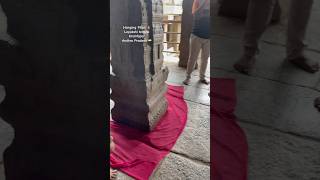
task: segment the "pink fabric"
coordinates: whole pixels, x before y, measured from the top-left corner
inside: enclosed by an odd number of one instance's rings
[[[235,81],[231,79],[217,79],[213,78],[211,81],[212,98],[211,105],[211,117],[212,121],[211,126],[211,160],[212,164],[211,169],[212,175],[212,179],[217,180],[247,180],[248,147],[246,138],[245,134],[241,128],[236,122],[237,118],[234,114],[236,103],[236,94]]]
[[[166,113],[159,122],[152,132],[143,132],[115,122],[111,122],[111,133],[114,138],[114,141],[116,145],[115,151],[110,156],[110,163],[111,167],[118,169],[121,171],[138,180],[147,180],[160,161],[170,152],[184,128],[187,120],[187,115],[188,109],[186,103],[183,98],[184,92],[183,87],[171,86],[169,84],[166,96],[168,103],[168,108]]]

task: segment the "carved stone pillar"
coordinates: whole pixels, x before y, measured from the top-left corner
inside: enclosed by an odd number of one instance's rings
[[[110,18],[111,23],[110,30],[112,61],[113,72],[117,75],[111,78],[111,83],[112,93],[111,97],[115,102],[115,106],[112,112],[113,119],[118,122],[127,124],[127,125],[147,131],[152,130],[162,115],[166,112],[167,104],[164,94],[166,93],[167,87],[165,83],[168,75],[168,68],[163,66],[163,57],[162,52],[163,46],[162,42],[163,38],[162,19],[163,9],[162,0],[110,0],[111,13]],[[144,34],[143,38],[144,42],[133,42],[123,41],[128,39],[128,35],[124,31],[124,26],[129,27],[143,27],[150,32]],[[134,38],[129,39],[134,41]]]

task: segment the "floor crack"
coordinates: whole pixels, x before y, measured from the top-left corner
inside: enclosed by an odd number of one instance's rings
[[[262,39],[261,42],[266,44],[278,46],[286,48],[285,47],[287,46],[283,43],[275,42],[268,40]],[[235,39],[240,40],[242,39],[237,36],[231,36],[223,34],[217,33],[213,33],[212,35],[216,36],[223,37],[231,39]],[[308,51],[314,52],[316,53],[320,53],[320,50],[314,48],[306,47],[305,46],[305,50]]]
[[[282,133],[289,135],[294,136],[298,138],[304,139],[306,140],[318,142],[320,143],[320,138],[316,138],[316,137],[302,135],[295,132],[282,130],[283,129],[272,127],[273,126],[265,125],[260,123],[256,123],[251,121],[247,119],[244,119],[238,118],[238,122],[243,123],[244,123],[256,126],[270,130]]]
[[[198,102],[188,99],[183,99],[186,101],[198,104],[210,107],[210,103],[209,105],[204,103]]]
[[[320,92],[320,89],[318,89],[315,87],[311,87],[303,85],[298,84],[290,83],[283,81],[273,79],[265,77],[258,76],[246,75],[246,76],[259,79],[267,80],[281,84],[292,86],[301,87],[299,88],[304,88],[318,92]],[[232,70],[230,70],[223,68],[217,67],[213,67],[213,69],[221,70],[227,72],[235,74],[240,74]]]
[[[174,154],[190,160],[198,164],[204,165],[206,166],[210,166],[211,163],[209,162],[198,159],[195,159],[183,153],[178,152],[173,150],[169,151]]]

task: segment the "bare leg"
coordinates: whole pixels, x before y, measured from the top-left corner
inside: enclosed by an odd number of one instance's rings
[[[187,66],[186,79],[182,82],[187,85],[188,85],[191,77],[191,74],[194,69],[195,64],[198,58],[200,50],[201,50],[201,38],[198,37],[192,34],[191,33],[190,40],[190,53]]]
[[[199,69],[200,75],[200,82],[205,84],[209,84],[209,83],[205,78],[205,73],[207,68],[209,56],[210,56],[210,39],[203,39],[202,42],[203,40],[202,47],[201,58],[200,71]]]

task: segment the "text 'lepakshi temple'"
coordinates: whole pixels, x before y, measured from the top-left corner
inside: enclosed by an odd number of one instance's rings
[[[112,112],[113,120],[142,130],[149,131],[155,126],[167,109],[167,102],[164,95],[167,89],[166,80],[168,76],[168,68],[163,66],[163,57],[162,53],[163,45],[163,30],[162,26],[163,10],[163,5],[161,0],[111,0],[111,16],[110,31],[112,60],[111,62],[115,76],[111,77],[111,83],[112,93],[111,97],[115,102],[115,106]],[[123,31],[124,27],[140,28],[143,27],[146,31],[141,40],[133,39],[129,42],[123,39],[128,39],[128,35]]]

